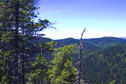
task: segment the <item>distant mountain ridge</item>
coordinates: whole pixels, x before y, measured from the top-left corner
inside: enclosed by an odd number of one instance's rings
[[[85,52],[90,51],[91,51],[95,50],[109,47],[119,45],[126,44],[126,39],[124,39],[116,37],[103,37],[101,38],[95,38],[87,39],[83,39],[83,44],[84,48],[83,46]],[[74,44],[78,44],[79,46],[80,40],[79,39],[69,38],[57,40],[55,40],[48,38],[38,37],[40,38],[34,38],[33,37],[32,42],[42,43],[45,42],[56,41],[57,42],[57,46],[55,47],[62,47],[66,45]]]
[[[121,37],[119,38],[126,39],[126,37]]]
[[[104,37],[100,38],[96,38],[88,39],[83,39],[83,45],[85,50],[87,51],[94,50],[98,49],[105,48],[118,45],[125,44],[126,44],[126,39],[119,38],[113,37]],[[71,38],[67,38],[65,39],[57,40],[53,40],[57,42],[57,46],[60,47],[58,46],[63,46],[71,44],[75,44],[75,43],[79,44],[80,42],[80,40],[78,39]]]

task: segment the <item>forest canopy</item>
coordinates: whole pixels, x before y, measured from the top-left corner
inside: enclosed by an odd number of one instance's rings
[[[117,38],[113,37],[107,37],[91,39],[82,39],[82,46],[83,44],[82,52],[82,56],[81,61],[77,61],[80,59],[78,57],[80,40],[72,38],[63,39],[57,40],[51,40],[53,39],[43,37],[44,33],[40,34],[39,33],[48,28],[52,28],[52,23],[50,20],[44,19],[40,19],[39,20],[37,11],[39,8],[37,4],[40,0],[1,0],[0,3],[0,84],[77,84],[79,70],[78,72],[78,64],[82,63],[80,66],[80,75],[81,79],[80,80],[81,84],[126,84],[126,63],[125,65],[126,59],[126,39]]]

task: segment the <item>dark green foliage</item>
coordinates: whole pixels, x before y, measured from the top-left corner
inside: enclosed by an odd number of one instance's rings
[[[51,79],[51,84],[73,84],[75,81],[75,79],[77,75],[77,70],[72,64],[72,60],[71,55],[75,54],[76,52],[75,47],[77,46],[75,45],[68,45],[70,46],[66,46],[62,48],[58,48],[56,49],[56,53],[54,53],[54,59],[51,61],[52,65],[50,67],[49,72],[48,70],[49,76],[50,81]]]
[[[26,67],[30,64],[28,62],[26,62],[31,60],[31,58],[36,57],[36,55],[40,52],[35,52],[35,50],[33,49],[39,49],[37,44],[32,43],[29,41],[31,37],[37,36],[36,33],[37,33],[48,27],[50,24],[51,23],[47,20],[40,20],[39,18],[38,22],[34,21],[34,20],[37,16],[35,12],[36,9],[38,9],[37,5],[35,4],[39,1],[37,0],[12,0],[4,1],[6,0],[1,0],[0,3],[0,57],[1,57],[0,61],[2,62],[0,67],[3,72],[7,74],[3,74],[5,75],[1,76],[2,80],[0,80],[0,81],[7,80],[3,82],[9,83],[8,82],[8,74],[12,77],[10,84],[13,83],[13,81],[14,77],[16,81],[14,82],[17,83],[18,84],[18,81],[22,83],[25,81],[21,82],[23,79],[24,81],[25,73],[27,73]],[[7,56],[5,55],[9,52],[13,52],[8,55]],[[12,67],[7,67],[10,66]],[[34,52],[32,52],[33,50]],[[11,76],[10,74],[11,72]],[[3,78],[4,76],[4,79]]]
[[[83,64],[82,70],[83,78],[85,78],[88,82],[89,80],[89,84],[109,84],[110,82],[111,81],[116,80],[115,83],[116,84],[125,84],[126,82],[125,78],[126,76],[126,45],[117,45],[119,46],[115,46],[111,47],[96,51],[92,53],[91,52],[86,55],[84,55],[82,60]]]
[[[75,83],[75,79],[77,75],[77,70],[73,65],[77,66],[76,65],[78,60],[76,55],[74,54],[78,51],[76,51],[75,46],[77,49],[76,45],[69,45],[75,43],[79,44],[79,40],[71,38],[60,40],[56,40],[56,42],[54,42],[50,39],[42,38],[43,34],[39,35],[37,34],[41,31],[42,31],[50,26],[52,24],[47,20],[41,20],[39,19],[37,23],[34,19],[38,16],[37,15],[35,11],[39,8],[36,3],[39,1],[37,0],[19,0],[19,2],[16,1],[18,0],[12,0],[4,1],[6,0],[1,0],[0,3],[0,84],[13,84],[14,82],[14,78],[18,78],[19,84],[72,84]],[[111,37],[103,37],[105,38],[91,39],[84,39],[83,41],[84,49],[83,47],[82,69],[81,74],[83,79],[87,81],[90,84],[126,84],[125,77],[126,79],[126,45],[122,45],[122,44],[126,44],[126,39],[122,39]],[[58,44],[56,47],[54,45]],[[72,60],[74,57],[74,61]],[[18,84],[16,80],[16,84]],[[15,66],[16,63],[16,68]],[[16,74],[15,72],[16,69]],[[15,77],[13,76],[16,75]]]
[[[84,44],[83,54],[82,63],[83,63],[82,68],[81,74],[82,78],[88,82],[90,84],[124,84],[126,83],[125,79],[126,75],[126,68],[125,62],[126,58],[126,39],[117,38],[111,37],[105,37],[103,38],[89,39],[85,39],[83,40]],[[58,46],[68,45],[72,43],[78,43],[79,45],[79,40],[71,38],[67,38],[69,39],[55,40],[58,42]],[[74,60],[74,63],[76,63],[78,59],[76,56],[73,56]]]
[[[35,61],[31,62],[32,66],[32,69],[30,73],[28,73],[29,79],[30,80],[32,84],[41,83],[43,83],[48,80],[46,80],[48,77],[47,71],[48,69],[48,63],[44,57],[40,54],[38,54]]]
[[[14,66],[10,63],[13,61],[13,57],[12,56],[11,57],[12,53],[11,51],[7,51],[5,52],[0,52],[0,64],[1,68],[0,66],[0,72],[1,82],[3,83],[7,83],[12,82],[13,76],[12,78],[13,75],[11,71],[11,70],[14,68],[10,66]]]

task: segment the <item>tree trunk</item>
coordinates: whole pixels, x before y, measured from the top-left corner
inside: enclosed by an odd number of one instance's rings
[[[78,66],[79,64],[78,69],[78,75],[77,84],[80,84],[81,78],[81,65],[82,53],[83,46],[82,39],[83,35],[85,31],[85,27],[83,31],[84,32],[82,32],[80,40],[79,53],[79,59]]]
[[[15,55],[14,68],[14,84],[19,84],[19,80],[18,67],[18,35],[19,21],[19,0],[17,0],[16,3],[15,7],[16,11],[15,13],[16,17],[15,24]]]

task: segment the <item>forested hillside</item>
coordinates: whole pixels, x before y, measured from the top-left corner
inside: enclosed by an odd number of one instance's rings
[[[87,81],[87,83],[92,84],[125,84],[126,82],[125,80],[126,76],[126,64],[125,66],[126,58],[126,39],[123,39],[111,37],[102,37],[104,38],[88,39],[84,39],[83,42],[84,47],[83,50],[83,57],[81,61],[82,61],[82,66],[81,71],[82,69],[82,74],[83,79]],[[79,44],[79,40],[71,38],[67,39],[61,40],[57,40],[57,41],[61,46],[66,45],[73,43],[75,43]],[[75,56],[74,55],[75,60],[74,62],[76,63],[78,58]]]
[[[92,84],[111,84],[113,82],[114,82],[113,84],[124,84],[126,83],[125,79],[126,75],[126,67],[125,63],[126,59],[126,39],[117,38],[113,37],[102,37],[104,38],[87,39],[83,39],[83,43],[84,47],[83,50],[82,67],[82,74],[83,79],[87,81],[87,83]],[[78,44],[79,46],[79,39],[69,38],[65,39],[59,40],[55,40],[57,43],[56,47],[59,47],[71,44]],[[76,55],[74,56],[72,56],[74,60],[74,65],[77,67],[78,56]]]
[[[125,84],[126,82],[125,77],[126,79],[126,45],[119,45],[115,46],[99,50],[90,52],[85,55],[84,53],[83,55],[82,64],[83,62],[82,69],[83,78],[85,78],[89,83],[90,84],[109,84],[111,80],[112,81],[116,81],[115,82],[114,84]]]
[[[100,49],[108,47],[122,44],[126,44],[126,39],[124,39],[113,37],[104,37],[102,38],[97,38],[93,39],[95,38],[89,39],[83,39],[83,40],[84,51],[90,51],[98,49]],[[79,39],[69,38],[65,39],[57,40],[54,40],[57,42],[57,46],[62,46],[72,44],[79,44],[80,43]]]
[[[81,45],[79,39],[70,38],[58,40],[54,40],[49,38],[44,38],[43,35],[44,37],[43,30],[48,29],[55,28],[51,25],[55,24],[46,19],[40,19],[38,15],[39,15],[38,8],[39,10],[38,4],[39,0],[1,0],[0,3],[0,84],[81,84],[79,83],[84,84],[84,83],[89,84],[126,84],[126,79],[125,81],[126,75],[126,39],[117,38],[113,37],[107,37],[91,39],[83,39]],[[85,30],[85,28],[82,34],[82,35],[82,37]],[[82,54],[82,59],[80,55],[81,54]],[[82,53],[81,53],[81,49],[82,49]]]

